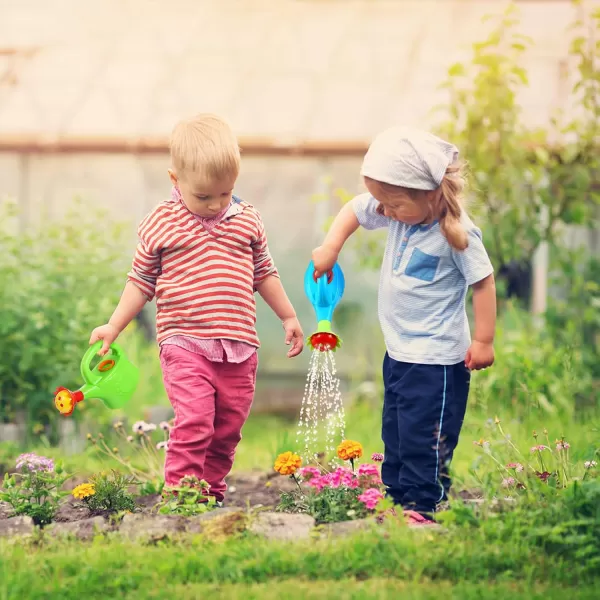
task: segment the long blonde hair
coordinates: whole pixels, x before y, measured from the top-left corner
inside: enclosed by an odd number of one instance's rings
[[[468,246],[468,240],[467,233],[461,221],[462,210],[465,203],[463,192],[465,187],[464,167],[460,163],[448,166],[438,190],[428,191],[406,188],[374,180],[368,177],[364,178],[368,185],[369,189],[381,190],[383,196],[392,198],[401,195],[407,195],[415,202],[428,202],[432,217],[438,220],[440,224],[440,229],[452,248],[459,251],[465,250]],[[377,210],[379,214],[383,214],[383,207],[380,203]]]

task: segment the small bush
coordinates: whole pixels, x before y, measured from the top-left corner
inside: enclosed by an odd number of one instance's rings
[[[90,478],[88,483],[82,484],[73,489],[72,493],[75,498],[82,499],[89,508],[93,511],[107,511],[113,513],[124,511],[132,512],[135,508],[135,502],[132,495],[127,492],[127,488],[137,483],[133,477],[124,475],[112,469],[110,472],[103,472],[95,475]]]

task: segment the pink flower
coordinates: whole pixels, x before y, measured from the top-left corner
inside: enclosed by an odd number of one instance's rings
[[[584,463],[584,467],[585,469],[589,469],[593,468],[597,466],[597,462],[595,460],[591,460],[589,461],[585,461]]]
[[[559,441],[556,445],[556,449],[559,451],[563,450],[567,450],[570,448],[570,444],[567,442],[563,441]]]
[[[366,463],[359,465],[358,470],[358,476],[379,476],[379,468],[375,465]]]
[[[383,462],[384,458],[384,455],[380,453],[373,453],[371,457],[371,460],[374,462]]]
[[[539,452],[543,452],[541,451],[550,449],[546,446],[544,445],[539,445],[531,447],[530,452],[532,453]]]
[[[327,486],[327,482],[325,479],[326,476],[315,476],[305,481],[306,485],[313,488],[318,492],[322,491]]]
[[[319,474],[317,469],[313,467],[306,467],[301,471],[304,478],[307,469],[310,476],[306,481],[307,485],[319,491],[327,487],[333,488],[346,487],[353,489],[357,487],[359,483],[351,469],[344,467],[339,467],[333,472],[322,475]]]
[[[307,482],[312,479],[316,477],[321,477],[321,472],[317,467],[311,466],[306,466],[298,470],[298,474]]]
[[[502,480],[502,487],[507,488],[513,487],[515,485],[516,481],[513,477],[509,477]]]
[[[373,464],[361,464],[358,469],[357,474],[360,479],[362,479],[364,485],[365,481],[372,485],[377,485],[381,484],[381,479],[378,467]]]
[[[509,469],[513,469],[517,472],[523,472],[524,468],[522,464],[517,462],[518,463],[511,462],[505,466]]]
[[[358,500],[364,504],[369,511],[375,509],[380,500],[384,497],[383,493],[379,490],[375,488],[369,488],[360,495],[358,496]]]

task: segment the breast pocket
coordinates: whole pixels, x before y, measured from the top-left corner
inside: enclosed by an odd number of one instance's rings
[[[424,281],[429,282],[433,281],[440,261],[440,257],[428,254],[423,252],[417,248],[415,248],[405,270],[405,275]]]

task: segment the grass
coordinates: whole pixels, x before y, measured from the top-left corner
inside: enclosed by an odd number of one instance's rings
[[[363,581],[350,578],[337,581],[309,581],[302,579],[293,579],[265,584],[238,585],[179,585],[172,588],[173,596],[183,600],[194,600],[205,594],[216,600],[278,600],[282,598],[293,600],[339,599],[348,600],[390,600],[395,597],[405,600],[438,600],[442,598],[449,600],[505,600],[509,597],[513,600],[563,600],[566,593],[575,600],[595,600],[597,596],[597,587],[580,588],[576,590],[536,585],[520,585],[512,583],[466,583],[434,582],[428,581],[415,583],[379,578]],[[146,598],[158,598],[163,596],[159,593]],[[138,598],[137,593],[123,598]]]
[[[549,546],[538,542],[536,521],[529,530],[523,530],[524,516],[517,511],[500,520],[481,521],[477,526],[449,526],[448,532],[414,531],[393,522],[346,539],[313,540],[294,544],[266,542],[248,534],[222,542],[212,542],[201,537],[151,546],[134,545],[116,538],[100,539],[89,545],[66,544],[52,540],[38,541],[35,553],[30,545],[0,544],[0,600],[60,597],[64,600],[86,597],[153,598],[159,592],[181,590],[182,596],[192,598],[200,590],[216,590],[225,598],[275,598],[277,589],[284,598],[321,597],[328,591],[329,597],[358,598],[361,589],[371,597],[385,598],[387,593],[406,592],[409,598],[431,598],[433,594],[452,593],[458,598],[501,598],[508,591],[517,598],[556,597],[546,595],[547,591],[576,586],[579,592],[586,593],[598,575],[599,549],[594,530],[576,549],[568,544]],[[24,577],[24,568],[38,577]],[[551,509],[543,519],[554,519]],[[593,598],[590,594],[572,597]],[[579,554],[583,559],[573,560]]]

